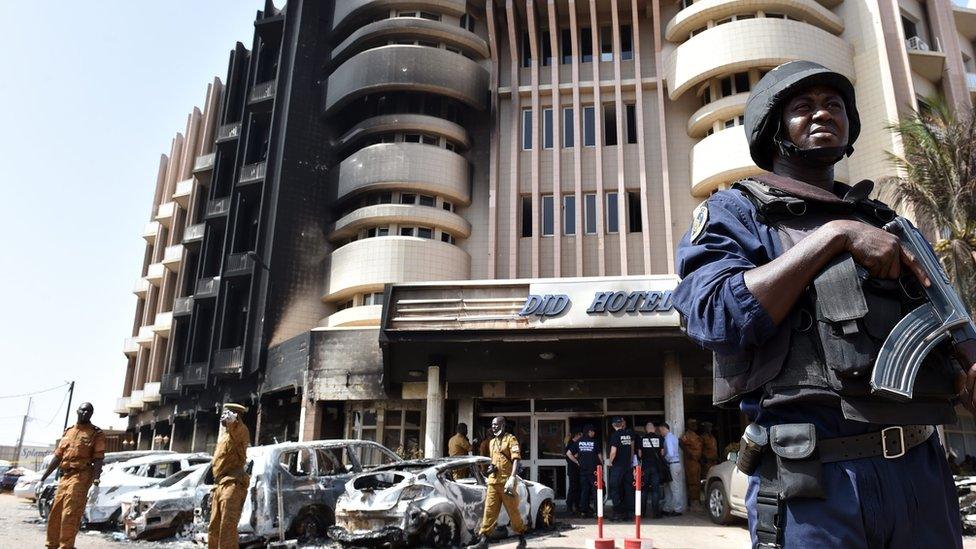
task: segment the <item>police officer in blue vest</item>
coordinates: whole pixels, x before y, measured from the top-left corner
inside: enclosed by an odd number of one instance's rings
[[[971,345],[941,346],[929,354],[918,375],[913,400],[901,403],[872,394],[867,380],[881,344],[896,323],[924,298],[925,272],[894,236],[879,228],[896,216],[884,203],[868,198],[874,183],[864,180],[850,187],[834,180],[834,165],[852,152],[860,127],[853,86],[847,78],[812,62],[794,61],[771,70],[755,85],[745,107],[745,131],[754,162],[767,172],[736,183],[730,189],[717,192],[699,207],[676,255],[681,282],[673,295],[689,337],[714,352],[714,402],[720,406],[738,406],[754,421],[745,432],[738,466],[751,476],[746,499],[754,547],[961,547],[961,530],[957,496],[935,425],[955,422],[954,401],[964,385],[972,388],[975,353]],[[963,389],[963,403],[972,407],[972,391]],[[953,353],[970,373],[968,379],[953,360]]]

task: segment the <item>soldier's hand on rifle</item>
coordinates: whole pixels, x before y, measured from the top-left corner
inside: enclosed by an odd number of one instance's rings
[[[930,282],[924,269],[914,256],[901,245],[899,237],[886,231],[861,222],[849,220],[835,220],[824,225],[837,232],[844,240],[844,250],[852,255],[855,262],[867,269],[871,276],[877,278],[895,279],[899,278],[903,266],[908,268],[916,277],[923,286],[928,287]]]
[[[973,413],[976,413],[976,340],[966,340],[954,346],[956,358],[958,360],[964,371],[960,373],[957,379],[957,389],[959,392],[960,403],[968,410]]]

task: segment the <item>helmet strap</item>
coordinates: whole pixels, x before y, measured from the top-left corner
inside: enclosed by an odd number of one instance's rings
[[[820,168],[834,164],[853,152],[853,147],[849,146],[826,147],[822,147],[811,149],[800,149],[791,141],[782,135],[783,130],[781,125],[780,128],[774,136],[773,141],[779,153],[782,157],[796,160],[807,166]]]

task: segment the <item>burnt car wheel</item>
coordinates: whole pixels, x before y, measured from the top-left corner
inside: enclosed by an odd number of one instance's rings
[[[306,512],[297,519],[293,524],[293,530],[299,541],[305,542],[322,538],[326,535],[326,531],[319,518],[312,513]]]
[[[537,512],[535,523],[537,529],[550,530],[555,527],[555,504],[551,499],[547,499],[541,503]]]
[[[431,519],[425,538],[425,544],[432,547],[452,547],[456,546],[459,535],[458,523],[453,515],[449,513],[440,513]]]

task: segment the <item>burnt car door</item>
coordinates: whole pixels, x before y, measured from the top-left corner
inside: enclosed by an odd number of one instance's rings
[[[316,450],[317,474],[317,479],[320,501],[326,505],[332,513],[329,517],[329,526],[333,525],[336,501],[344,491],[346,482],[354,475],[352,461],[348,447],[335,447],[333,448],[320,448]]]
[[[462,464],[445,470],[440,473],[438,478],[446,496],[458,509],[463,521],[463,528],[472,534],[479,529],[483,518],[483,513],[487,487],[478,465]]]
[[[314,451],[309,448],[294,448],[280,452],[276,476],[277,492],[272,494],[273,498],[281,497],[283,514],[283,524],[286,530],[290,529],[292,524],[305,510],[318,502],[320,490],[315,474]],[[272,509],[277,507],[277,500],[271,502]]]

